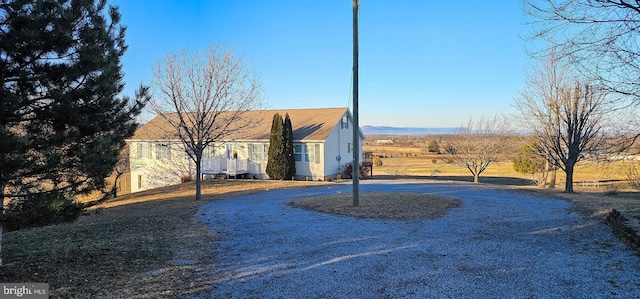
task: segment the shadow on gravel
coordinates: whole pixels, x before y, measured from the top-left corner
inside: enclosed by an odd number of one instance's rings
[[[367,180],[401,180],[412,179],[419,180],[442,181],[452,181],[469,182],[473,182],[473,176],[422,176],[400,175],[376,175],[372,178],[368,178]],[[536,185],[535,181],[528,179],[508,177],[480,176],[480,183],[489,184],[511,186],[534,186]]]

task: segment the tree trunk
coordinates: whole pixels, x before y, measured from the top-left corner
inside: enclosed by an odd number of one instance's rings
[[[196,175],[195,179],[196,189],[195,200],[197,201],[201,200],[201,180],[202,176],[201,171],[201,166],[202,156],[201,154],[196,156],[196,166],[195,164],[196,170]]]
[[[573,179],[574,165],[567,165],[566,170],[565,169],[566,173],[565,192],[568,193],[572,193],[574,192],[573,187]]]
[[[118,183],[120,179],[124,173],[117,172],[114,180],[114,184],[112,187],[111,191],[110,191],[113,197],[113,198],[117,198],[118,194],[117,193],[118,187]]]
[[[474,183],[479,183],[479,175],[481,174],[477,173],[474,173]]]
[[[538,186],[544,188],[547,186],[548,176],[550,168],[550,164],[549,161],[545,161],[545,166],[541,174],[540,175],[540,181],[538,182]]]
[[[554,166],[551,172],[551,179],[549,181],[548,189],[555,189],[556,179],[557,170]]]
[[[5,194],[5,188],[6,184],[3,182],[1,183],[0,184],[0,214],[2,214],[4,210]]]

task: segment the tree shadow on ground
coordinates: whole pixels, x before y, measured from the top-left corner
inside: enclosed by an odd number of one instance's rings
[[[439,181],[473,182],[473,176],[423,176],[401,175],[374,175],[374,177],[367,179],[376,180],[402,180],[411,179],[416,180]],[[536,182],[529,179],[510,177],[480,176],[479,180],[481,184],[487,184],[511,186],[535,186]]]

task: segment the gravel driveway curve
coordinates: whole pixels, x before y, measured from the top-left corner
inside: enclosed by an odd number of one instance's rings
[[[209,203],[201,207],[198,214],[222,239],[211,246],[217,256],[214,293],[202,294],[202,298],[606,298],[640,298],[640,258],[618,241],[606,225],[570,212],[571,205],[567,201],[539,198],[495,189],[488,186],[459,183],[385,183],[370,181],[361,184],[361,192],[419,192],[440,194],[457,198],[463,201],[462,207],[450,210],[445,217],[433,220],[407,221],[373,220],[331,215],[290,207],[285,204],[300,197],[352,191],[350,185],[335,185],[300,189],[278,190]]]

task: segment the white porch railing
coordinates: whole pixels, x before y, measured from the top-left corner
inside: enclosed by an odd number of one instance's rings
[[[227,162],[227,169],[226,173],[230,175],[244,174],[248,173],[248,165],[249,167],[248,159],[228,159]]]
[[[226,164],[227,160],[222,157],[215,157],[213,158],[203,159],[202,161],[201,168],[201,172],[204,174],[215,174],[224,173],[224,172],[226,168]]]
[[[248,159],[227,159],[221,156],[220,157],[216,157],[202,160],[201,169],[202,174],[221,174],[223,173],[234,176],[240,174],[244,174],[248,173],[249,167],[249,163]]]

